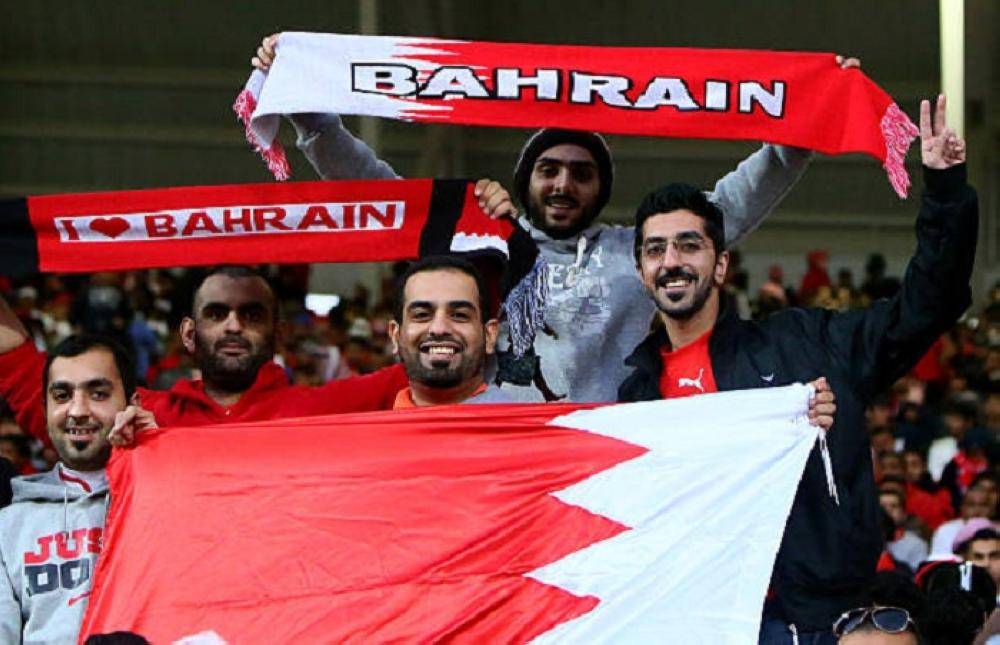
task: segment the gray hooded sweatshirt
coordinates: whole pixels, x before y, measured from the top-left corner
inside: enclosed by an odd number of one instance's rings
[[[656,307],[638,277],[633,254],[634,228],[595,223],[574,237],[555,240],[523,218],[519,222],[531,234],[549,266],[549,301],[545,320],[554,335],[538,333],[534,345],[545,381],[552,392],[574,402],[616,402],[618,388],[629,372],[623,361],[648,333]],[[801,177],[813,155],[807,150],[766,144],[716,183],[708,197],[724,211],[727,246],[736,244],[757,227]],[[398,179],[396,172],[364,143],[346,130],[337,114],[302,114],[290,118],[298,133],[298,146],[324,179]],[[514,386],[505,382],[502,389],[518,402],[543,402],[543,395],[533,386]],[[509,344],[502,328],[498,348],[505,351]]]
[[[103,473],[95,473],[85,482],[60,465],[48,472],[12,479],[13,503],[0,512],[0,557],[4,573],[0,580],[0,642],[7,644],[75,644],[86,607],[97,557],[102,547],[108,489]]]

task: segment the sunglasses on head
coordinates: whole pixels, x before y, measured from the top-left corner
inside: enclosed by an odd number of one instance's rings
[[[839,638],[855,631],[866,623],[871,624],[880,631],[895,634],[904,632],[908,630],[915,631],[915,624],[907,611],[896,607],[869,607],[854,609],[843,613],[833,625],[833,634]]]

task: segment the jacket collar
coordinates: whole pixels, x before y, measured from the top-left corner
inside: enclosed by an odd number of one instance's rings
[[[253,395],[282,388],[288,385],[287,377],[283,368],[273,361],[269,361],[261,367],[254,382],[248,390],[244,392],[237,404],[241,403],[248,397],[253,398]],[[170,390],[171,395],[180,398],[212,407],[221,407],[205,393],[203,380],[199,379],[195,380],[183,379],[177,382]]]
[[[642,341],[624,361],[627,366],[633,367],[646,375],[646,379],[657,383],[663,368],[661,350],[665,347],[669,347],[670,343],[665,326],[659,320],[656,328]],[[709,341],[709,354],[712,358],[713,368],[718,379],[718,371],[715,367],[715,358],[723,347],[729,347],[731,335],[739,319],[736,315],[735,308],[728,305],[724,294],[720,293],[720,310]]]

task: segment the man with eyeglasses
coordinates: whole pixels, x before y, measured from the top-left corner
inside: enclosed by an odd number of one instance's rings
[[[939,96],[933,126],[929,101],[921,102],[921,146],[926,188],[916,226],[918,244],[899,293],[863,309],[844,312],[799,308],[783,310],[760,322],[739,320],[721,301],[720,291],[729,261],[724,242],[722,212],[695,187],[676,183],[653,192],[643,200],[636,213],[635,261],[642,281],[658,310],[662,325],[642,342],[625,362],[635,370],[619,388],[620,401],[650,400],[719,391],[786,385],[826,376],[837,396],[837,419],[825,442],[810,455],[792,507],[776,562],[762,623],[760,643],[834,643],[829,627],[840,613],[862,604],[865,590],[871,584],[882,545],[879,510],[864,414],[867,405],[913,366],[941,333],[950,328],[971,302],[970,282],[978,227],[976,193],[965,183],[965,144],[946,125],[944,96]]]

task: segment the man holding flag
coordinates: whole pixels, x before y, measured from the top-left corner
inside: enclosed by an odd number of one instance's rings
[[[933,125],[929,101],[921,103],[920,134],[926,188],[916,225],[917,248],[898,294],[864,309],[842,313],[800,308],[781,311],[760,322],[741,321],[721,301],[720,290],[729,260],[723,236],[723,213],[695,187],[676,183],[648,194],[637,209],[634,252],[638,273],[657,308],[662,325],[637,347],[627,362],[634,370],[619,388],[620,401],[641,401],[739,389],[779,386],[825,376],[838,394],[837,428],[811,453],[792,508],[777,559],[761,634],[761,643],[833,643],[830,626],[839,613],[865,604],[863,594],[873,578],[882,543],[869,440],[863,412],[870,401],[908,371],[943,332],[950,328],[971,302],[970,282],[978,227],[977,193],[966,184],[965,145],[946,124],[944,95],[938,97]]]

